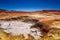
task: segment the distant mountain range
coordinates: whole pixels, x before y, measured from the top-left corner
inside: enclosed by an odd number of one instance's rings
[[[30,12],[20,11],[12,10],[8,11],[10,10],[0,9],[0,13],[35,13],[46,14],[54,14],[59,15],[60,14],[60,10],[44,10],[40,11]]]

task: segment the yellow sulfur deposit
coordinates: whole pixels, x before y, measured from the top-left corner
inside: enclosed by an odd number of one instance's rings
[[[39,40],[60,40],[60,29],[52,29],[47,33],[48,34],[43,37],[38,39]]]
[[[13,36],[7,33],[6,33],[2,30],[0,30],[0,40],[36,40],[34,37],[32,35],[28,34],[28,38],[24,38],[26,37],[22,34],[21,34],[17,36]],[[60,40],[60,29],[52,29],[47,33],[48,34],[38,39],[37,40],[56,40]]]
[[[9,35],[2,30],[0,30],[0,40],[10,40],[9,37]]]

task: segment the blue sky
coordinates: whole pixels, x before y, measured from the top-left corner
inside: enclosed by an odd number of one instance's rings
[[[33,11],[46,10],[60,10],[60,0],[0,0],[0,9],[12,10],[23,11]]]

